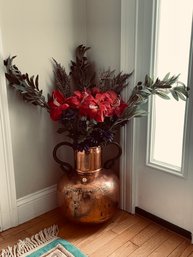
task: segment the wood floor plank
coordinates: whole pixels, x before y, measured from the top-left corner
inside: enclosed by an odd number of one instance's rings
[[[79,247],[83,252],[89,256],[92,256],[93,253],[97,251],[97,255],[98,253],[98,249],[100,249],[104,247],[109,244],[110,241],[116,237],[116,234],[112,231],[106,231],[106,232],[101,234],[100,236],[88,243],[87,241],[82,244],[79,245]]]
[[[189,257],[189,256],[193,251],[193,245],[188,245],[188,246],[183,252],[180,256],[181,257]]]
[[[171,236],[171,233],[163,229],[156,234],[147,241],[139,248],[131,254],[128,256],[133,257],[146,257],[148,256],[156,249],[165,241]]]
[[[183,238],[179,236],[175,235],[172,235],[168,240],[164,241],[153,253],[148,256],[151,257],[166,257],[171,253],[183,242]]]
[[[119,234],[113,239],[106,244],[102,245],[104,246],[99,248],[95,251],[92,255],[88,256],[95,257],[104,256],[102,257],[108,256],[111,254],[127,242],[142,230],[148,225],[148,222],[143,220],[133,225]]]
[[[83,237],[78,238],[74,243],[79,247],[84,246],[84,244],[89,244],[95,240],[104,233],[106,233],[106,231],[110,231],[111,229],[114,233],[113,228],[125,221],[128,217],[132,216],[124,211],[120,211],[122,212],[118,213],[118,216],[116,216],[108,222],[104,224],[97,225],[91,226],[87,226],[86,229],[81,229],[81,231],[87,232],[83,234]]]
[[[111,231],[107,229],[106,230],[100,229],[99,230],[91,232],[90,231],[86,234],[88,235],[84,235],[83,238],[81,238],[75,242],[78,247],[79,247],[83,246],[88,245],[99,238],[101,235],[105,233],[106,234],[108,234],[108,231]]]
[[[129,241],[127,242],[116,250],[111,254],[107,257],[126,257],[138,248],[138,246]]]
[[[163,228],[162,227],[154,223],[152,223],[143,230],[133,238],[132,237],[131,242],[138,246],[141,246],[143,244],[154,235],[159,231]]]
[[[77,240],[75,241],[76,245],[81,247],[82,246],[90,244],[92,242],[102,235],[102,234],[107,232],[108,231],[112,231],[110,230],[120,222],[116,221],[116,222],[112,222],[99,225],[95,226],[87,226],[86,229],[81,229],[81,231],[87,231],[85,232],[87,233],[82,236],[84,237]]]
[[[132,215],[125,211],[121,210],[119,210],[119,212],[118,210],[114,216],[110,221],[111,225],[113,223],[119,223],[128,218],[128,213],[130,217],[131,215],[132,217]]]
[[[18,240],[21,240],[27,238],[25,237],[30,237],[30,235],[25,231],[19,231],[18,235],[17,233],[16,233],[12,235],[11,234],[7,237],[1,242],[0,243],[0,250],[1,250],[7,247],[8,246],[12,246],[18,242]]]
[[[120,234],[121,233],[125,230],[131,226],[132,226],[137,223],[141,220],[139,217],[132,215],[131,214],[128,218],[123,221],[119,223],[112,228],[112,231],[116,233],[116,234]]]
[[[183,241],[171,254],[167,257],[180,257],[181,255],[190,244],[190,241],[188,240],[183,240]]]

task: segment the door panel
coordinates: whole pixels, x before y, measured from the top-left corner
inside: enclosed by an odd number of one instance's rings
[[[187,129],[186,133],[185,156],[185,163],[184,170],[185,176],[177,176],[171,173],[166,172],[161,169],[151,167],[146,164],[147,151],[149,150],[147,147],[148,143],[147,136],[148,122],[146,118],[137,119],[135,122],[135,146],[134,173],[136,176],[135,205],[151,213],[176,225],[193,232],[193,150],[193,133],[189,132],[193,130],[192,113],[191,107],[193,103],[192,94],[191,95],[188,104]],[[150,74],[153,69],[153,60],[154,58],[152,49],[154,49],[155,39],[154,33],[155,31],[154,22],[156,21],[155,12],[157,8],[158,1],[148,0],[138,1],[138,19],[137,40],[138,44],[137,51],[137,79],[142,80],[146,74]],[[192,51],[191,53],[189,84],[191,87],[193,80]],[[167,143],[165,146],[167,151]]]

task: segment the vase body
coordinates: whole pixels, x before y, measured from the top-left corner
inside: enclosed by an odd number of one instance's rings
[[[57,190],[59,205],[62,210],[64,214],[67,218],[76,222],[87,223],[101,223],[111,218],[115,212],[117,208],[119,197],[119,181],[116,175],[109,169],[103,169],[101,166],[101,147],[91,147],[88,152],[82,151],[83,152],[75,151],[75,168],[72,176],[64,175],[60,181],[59,181]]]

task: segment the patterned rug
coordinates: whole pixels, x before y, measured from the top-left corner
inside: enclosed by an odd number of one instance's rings
[[[58,237],[57,236],[58,232],[58,228],[55,224],[52,227],[44,229],[37,234],[31,237],[32,238],[27,238],[23,240],[19,240],[17,244],[12,247],[8,247],[0,252],[0,257],[22,257],[26,256],[31,257],[87,257],[80,250],[67,241]]]

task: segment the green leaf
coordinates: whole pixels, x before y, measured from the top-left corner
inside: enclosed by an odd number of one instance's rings
[[[168,94],[161,91],[156,91],[155,94],[156,94],[160,97],[166,100],[170,100],[170,97],[167,95]]]
[[[178,101],[179,101],[179,97],[177,92],[173,90],[171,90],[171,93],[174,99]]]
[[[168,72],[163,79],[165,81],[167,81],[169,79],[170,73],[171,72]]]
[[[189,97],[188,90],[185,86],[177,86],[173,88],[174,90],[180,92],[181,93],[188,98]]]
[[[139,91],[145,93],[148,95],[150,95],[152,91],[153,90],[149,88],[145,88]]]
[[[35,79],[35,85],[38,90],[39,90],[38,84],[39,76],[38,74]]]
[[[180,84],[182,87],[187,88],[185,84],[183,82],[179,81],[178,82],[177,84]]]
[[[153,80],[150,76],[146,75],[145,78],[145,85],[148,87],[152,87],[153,83]]]
[[[181,100],[186,101],[188,99],[183,95],[185,94],[183,94],[179,92],[178,91],[178,95]]]
[[[142,117],[147,116],[147,111],[143,110],[137,110],[134,114],[135,117]]]

